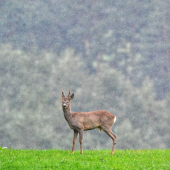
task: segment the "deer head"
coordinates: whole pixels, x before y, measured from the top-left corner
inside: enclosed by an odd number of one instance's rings
[[[71,94],[72,90],[70,90],[68,95],[66,98],[63,90],[62,88],[62,106],[63,110],[70,109],[70,99],[71,101],[74,97],[74,93]]]

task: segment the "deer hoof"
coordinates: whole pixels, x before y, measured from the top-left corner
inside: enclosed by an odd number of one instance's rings
[[[110,153],[112,154],[110,155],[114,155],[114,151]]]

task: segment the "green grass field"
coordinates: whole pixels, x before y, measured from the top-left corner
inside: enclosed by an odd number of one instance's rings
[[[88,170],[99,169],[103,170],[105,169],[109,170],[114,169],[127,169],[131,170],[135,169],[135,170],[139,169],[143,170],[144,169],[148,170],[153,169],[160,169],[164,170],[165,169],[170,170],[170,150],[166,149],[167,150],[116,150],[113,156],[111,154],[111,150],[100,150],[90,151],[86,150],[82,156],[79,151],[76,151],[74,155],[71,154],[71,151],[57,150],[24,150],[4,149],[0,148],[0,169],[10,169],[14,170],[35,169],[39,170],[40,169],[70,169],[74,170],[77,169],[90,169]]]

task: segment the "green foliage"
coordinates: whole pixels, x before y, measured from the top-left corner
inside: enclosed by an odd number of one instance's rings
[[[111,156],[110,151],[106,150],[89,151],[85,151],[83,156],[78,151],[72,156],[70,151],[56,150],[0,150],[0,168],[3,169],[45,169],[43,168],[50,169],[136,169],[169,169],[170,163],[169,158],[170,154],[169,150],[117,150],[113,156]]]

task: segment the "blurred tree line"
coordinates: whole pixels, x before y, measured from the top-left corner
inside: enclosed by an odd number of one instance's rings
[[[73,133],[64,118],[61,107],[61,89],[63,88],[66,94],[70,89],[74,89],[75,97],[72,103],[72,111],[108,110],[117,116],[117,121],[113,130],[118,137],[117,148],[121,149],[136,148],[166,148],[170,147],[169,127],[170,79],[170,14],[168,11],[170,8],[170,2],[166,0],[161,1],[155,0],[148,1],[144,0],[121,1],[109,0],[104,1],[88,0],[76,0],[72,1],[60,0],[37,0],[36,2],[31,0],[9,0],[0,2],[0,96],[1,100],[0,105],[0,145],[15,148],[36,148],[43,149],[54,148],[71,149],[72,143]],[[85,132],[84,139],[84,147],[87,149],[111,148],[112,142],[103,131],[100,135],[97,129],[89,132]]]

